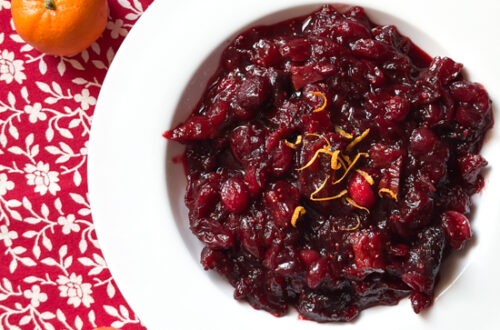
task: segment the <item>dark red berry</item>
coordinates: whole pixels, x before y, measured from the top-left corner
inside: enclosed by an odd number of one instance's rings
[[[249,197],[247,189],[242,179],[238,178],[228,178],[221,186],[220,193],[220,197],[222,202],[228,211],[235,213],[239,213],[243,211],[248,207],[249,201]]]

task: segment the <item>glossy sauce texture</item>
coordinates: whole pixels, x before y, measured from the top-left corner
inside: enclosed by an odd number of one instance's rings
[[[462,248],[472,235],[468,218],[472,195],[481,189],[483,181],[479,171],[488,164],[479,154],[484,137],[493,124],[490,100],[482,85],[467,81],[462,74],[462,65],[448,58],[429,57],[393,26],[379,26],[371,22],[361,7],[352,7],[341,13],[329,5],[307,16],[293,19],[271,26],[256,27],[242,33],[225,49],[217,72],[191,116],[176,128],[165,132],[166,138],[186,144],[188,183],[186,195],[191,230],[205,246],[200,257],[202,265],[223,274],[235,288],[235,298],[279,316],[287,313],[289,305],[295,306],[302,317],[322,322],[352,320],[363,309],[375,305],[390,305],[409,295],[416,313],[431,305],[441,262],[453,250]]]

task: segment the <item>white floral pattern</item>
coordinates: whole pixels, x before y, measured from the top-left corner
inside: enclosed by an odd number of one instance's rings
[[[91,295],[92,293],[91,284],[87,283],[82,283],[82,276],[72,273],[69,278],[60,275],[56,282],[59,284],[60,296],[69,298],[67,303],[77,308],[81,303],[88,308],[94,301]]]
[[[82,94],[76,94],[74,97],[75,101],[80,103],[83,110],[88,110],[90,106],[94,106],[96,103],[96,98],[90,95],[90,93],[88,89],[83,89],[81,93]]]
[[[47,294],[43,293],[38,285],[33,285],[31,289],[29,290],[25,290],[24,293],[24,297],[28,299],[30,299],[30,303],[33,307],[37,307],[40,305],[41,301],[42,303],[46,301],[48,297]]]
[[[22,60],[16,60],[14,57],[14,52],[10,52],[5,49],[0,54],[0,81],[4,81],[8,84],[12,83],[14,80],[18,83],[21,84],[24,79],[25,81],[26,77],[24,71],[24,65]]]
[[[40,160],[36,166],[32,164],[27,164],[24,170],[26,173],[26,177],[28,185],[34,185],[35,187],[34,191],[40,193],[40,195],[44,195],[49,191],[53,196],[57,192],[61,190],[61,189],[57,182],[59,182],[58,173],[54,171],[49,171],[49,164],[45,164],[42,162]]]
[[[41,103],[36,103],[33,105],[26,105],[24,109],[24,110],[28,115],[29,113],[29,120],[31,123],[35,123],[39,120],[43,121],[46,120],[47,116],[43,111],[42,113],[42,107]]]
[[[9,9],[11,8],[10,1],[6,0],[0,0],[0,12],[3,9]]]
[[[86,183],[86,163],[88,155],[88,141],[94,108],[103,79],[122,40],[152,0],[109,0],[110,18],[102,37],[80,54],[70,57],[55,57],[40,53],[21,39],[14,29],[10,12],[10,0],[0,0],[0,253],[3,267],[0,267],[0,329],[19,330],[92,329],[102,325],[127,330],[145,329],[118,290],[101,253],[92,221]]]
[[[4,225],[0,226],[0,240],[4,240],[3,241],[6,247],[8,247],[12,246],[13,240],[18,238],[18,236],[17,232],[13,231],[9,231],[8,227]]]
[[[67,235],[71,233],[72,231],[75,232],[79,232],[80,230],[80,226],[76,223],[75,222],[75,217],[72,213],[67,216],[60,216],[58,219],[58,224],[63,226],[62,230],[63,234]]]
[[[0,173],[0,196],[5,195],[7,192],[8,191],[13,189],[14,187],[14,183],[11,181],[9,181],[7,175],[4,173]]]
[[[124,21],[122,19],[118,19],[115,21],[109,21],[107,24],[107,29],[111,30],[110,32],[111,38],[116,39],[121,36],[124,37],[127,35],[128,31],[125,27],[124,25]]]

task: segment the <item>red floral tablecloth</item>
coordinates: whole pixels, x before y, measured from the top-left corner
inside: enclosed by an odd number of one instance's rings
[[[55,57],[42,54],[23,42],[13,28],[10,11],[10,0],[0,0],[0,329],[91,329],[98,326],[110,326],[123,329],[142,329],[140,322],[116,287],[101,253],[92,220],[87,193],[86,169],[88,138],[97,97],[103,80],[114,55],[127,33],[152,0],[110,0],[110,15],[105,33],[88,49],[74,57]]]

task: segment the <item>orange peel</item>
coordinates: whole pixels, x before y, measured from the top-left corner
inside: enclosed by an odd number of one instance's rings
[[[318,157],[320,153],[323,153],[331,155],[332,153],[331,151],[324,149],[326,148],[321,148],[316,151],[314,155],[308,163],[302,167],[295,170],[299,171],[303,170],[308,167],[312,165]]]
[[[375,184],[374,183],[374,179],[366,172],[362,170],[357,169],[356,172],[360,174],[362,176],[363,176],[366,181],[371,185]]]
[[[337,170],[341,168],[341,162],[339,162],[339,158],[338,157],[340,153],[340,150],[337,150],[333,152],[331,156],[331,169],[333,170]]]
[[[387,188],[381,188],[380,190],[379,188],[378,194],[380,198],[384,198],[383,192],[387,194],[393,199],[397,202],[398,201],[397,194],[395,193],[391,190]]]
[[[298,135],[295,142],[292,143],[285,139],[284,141],[286,145],[292,149],[296,149],[296,147],[302,143],[302,136],[300,135]]]
[[[305,214],[306,212],[305,208],[302,206],[297,206],[294,210],[291,220],[291,224],[294,228],[296,227],[296,223],[299,217]]]
[[[366,129],[361,135],[357,137],[346,147],[346,151],[349,152],[353,147],[359,143],[369,134],[370,130],[371,129]]]
[[[348,202],[353,206],[357,208],[365,211],[369,214],[370,214],[370,213],[369,209],[358,204],[353,200],[350,197],[346,196],[345,198],[347,201]]]
[[[311,91],[308,93],[322,98],[323,99],[323,103],[321,107],[319,108],[314,109],[313,112],[318,112],[323,111],[326,107],[327,103],[327,99],[325,95],[323,94],[324,93]]]
[[[355,226],[351,228],[346,228],[348,227],[341,228],[341,230],[346,231],[353,231],[357,230],[360,226],[361,222],[360,218],[357,214],[356,216],[357,222],[356,226]]]
[[[335,126],[335,131],[342,136],[348,139],[352,139],[353,137],[354,136],[346,132],[338,126]]]
[[[313,195],[315,195],[321,191],[325,186],[328,181],[329,177],[330,176],[327,176],[324,181],[310,196],[310,200],[315,201],[326,201],[340,198],[347,194],[347,190],[344,190],[342,191],[338,194],[337,195],[328,197],[318,198]]]
[[[324,149],[329,149],[331,146],[330,142],[325,136],[315,133],[308,133],[304,135],[307,137],[312,136],[317,137],[322,139],[327,143],[327,147],[324,147]]]
[[[341,177],[341,178],[337,180],[333,183],[334,185],[339,183],[346,177],[349,172],[354,166],[361,156],[368,157],[369,157],[369,154],[365,153],[358,153],[349,166],[345,171]]]

